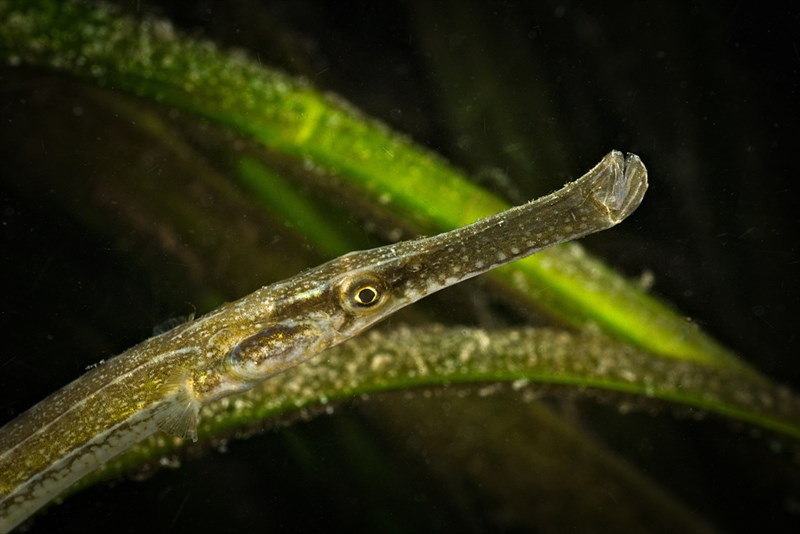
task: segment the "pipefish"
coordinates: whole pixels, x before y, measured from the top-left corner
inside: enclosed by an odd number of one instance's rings
[[[200,408],[210,401],[245,390],[352,337],[401,308],[439,290],[551,246],[617,225],[638,207],[647,188],[647,171],[638,156],[612,151],[582,177],[551,194],[446,233],[347,254],[281,282],[275,283],[143,342],[91,370],[0,428],[0,532],[8,532],[76,481],[126,449],[158,431],[195,440]]]

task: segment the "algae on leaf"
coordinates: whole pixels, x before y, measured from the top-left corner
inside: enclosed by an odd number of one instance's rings
[[[380,331],[366,335],[239,397],[220,401],[203,413],[201,446],[246,447],[226,444],[229,437],[319,413],[334,412],[337,416],[252,439],[254,448],[269,448],[268,458],[241,458],[244,472],[261,459],[270,470],[288,466],[266,491],[293,510],[332,507],[336,518],[350,507],[373,510],[369,525],[385,527],[398,512],[385,502],[436,502],[425,510],[446,524],[513,525],[564,530],[574,525],[566,511],[579,501],[587,522],[617,528],[646,528],[653,521],[682,530],[705,531],[707,522],[694,516],[693,491],[673,493],[586,435],[589,422],[576,416],[570,404],[576,396],[598,397],[625,412],[631,408],[716,418],[776,437],[793,451],[800,433],[797,396],[758,374],[694,324],[586,252],[581,244],[570,244],[496,272],[490,284],[475,283],[416,307]],[[3,177],[3,185],[33,205],[46,197],[45,209],[79,228],[91,249],[109,248],[135,274],[129,300],[116,293],[99,302],[97,315],[109,321],[115,314],[155,322],[150,307],[185,314],[188,301],[200,312],[353,248],[366,248],[386,240],[447,230],[504,209],[508,205],[435,154],[308,83],[262,66],[254,54],[243,54],[188,37],[161,18],[136,19],[111,6],[76,2],[0,0],[0,55],[7,64],[3,77],[25,106],[8,110],[15,132],[4,131],[3,161],[20,171]],[[500,149],[509,153],[515,168],[544,168],[564,159],[564,139],[532,161],[536,139],[512,143],[521,130],[508,127],[473,155],[477,161]],[[158,437],[139,445],[83,484],[189,455],[185,443]],[[72,318],[82,368],[147,336],[132,330],[109,345],[90,321]],[[463,146],[458,131],[480,131],[480,115],[457,117],[471,95],[456,96],[470,77],[466,75],[441,94],[452,118],[449,147]],[[319,473],[337,458],[353,482],[349,495],[329,495],[330,480]],[[428,47],[440,46],[451,37],[434,34],[437,21],[425,20],[414,25]],[[491,127],[502,128],[515,109],[508,87]],[[621,440],[637,444],[662,441],[663,435],[644,435],[629,422]],[[32,350],[22,343],[29,366],[47,366],[48,349]],[[541,329],[515,324],[540,312],[557,323]],[[578,468],[569,454],[543,455],[557,448],[548,439],[584,456]],[[615,147],[598,144],[580,149],[588,159]],[[546,87],[532,106],[550,115]],[[56,87],[52,94],[29,96],[25,86]],[[531,471],[548,467],[549,482],[535,481]],[[567,399],[552,412],[537,399]],[[71,369],[51,387],[66,383],[78,371]],[[317,484],[319,498],[309,505],[309,487]],[[239,499],[256,499],[254,490],[242,490]],[[449,79],[438,55],[440,83]],[[396,465],[416,465],[424,474],[404,470]],[[566,167],[572,174],[585,170],[577,163]],[[529,507],[528,490],[541,506]],[[735,431],[721,441],[741,441]],[[297,513],[290,524],[304,525]],[[607,489],[594,486],[610,478]]]

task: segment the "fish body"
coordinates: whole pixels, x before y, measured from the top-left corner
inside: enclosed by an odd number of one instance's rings
[[[9,531],[78,480],[124,450],[160,430],[179,437],[195,439],[200,408],[208,402],[243,391],[354,336],[403,307],[444,288],[554,245],[617,225],[639,205],[647,187],[647,171],[637,156],[611,152],[586,175],[549,195],[449,232],[345,255],[283,281],[268,286],[141,343],[98,366],[44,400],[0,429],[0,533]]]

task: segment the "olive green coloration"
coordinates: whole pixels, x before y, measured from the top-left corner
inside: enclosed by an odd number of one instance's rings
[[[441,289],[557,244],[617,225],[639,205],[647,187],[647,172],[637,156],[611,152],[583,177],[552,194],[444,234],[348,254],[282,282],[267,286],[204,316],[149,339],[97,367],[21,415],[0,430],[0,470],[4,475],[0,488],[0,533],[9,531],[80,478],[159,429],[182,438],[195,438],[200,408],[208,402],[243,391],[354,336],[403,307]]]

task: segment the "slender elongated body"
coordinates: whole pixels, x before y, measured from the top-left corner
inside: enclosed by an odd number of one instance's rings
[[[438,290],[553,245],[616,225],[638,206],[647,187],[647,172],[638,157],[613,151],[583,177],[552,194],[444,234],[348,254],[229,303],[204,316],[145,341],[81,376],[0,429],[0,533],[9,531],[74,482],[135,443],[160,430],[182,437],[195,437],[199,409],[204,403],[244,390],[355,335],[399,309]]]

